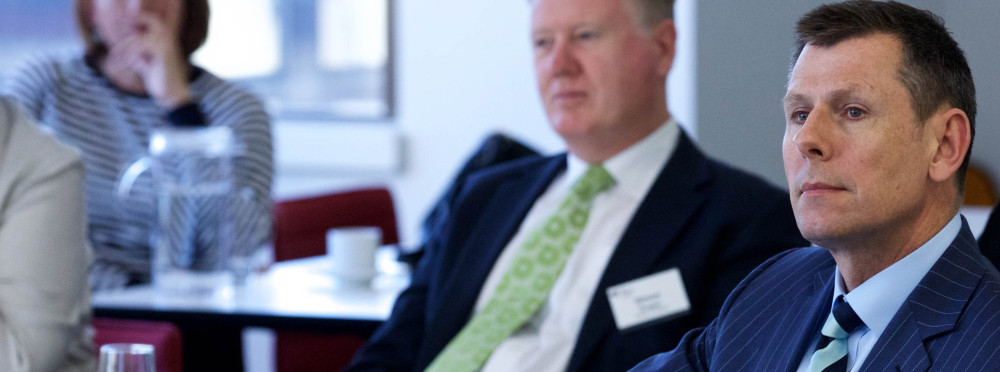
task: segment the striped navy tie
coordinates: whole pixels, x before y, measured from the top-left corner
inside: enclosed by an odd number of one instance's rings
[[[823,327],[821,332],[823,336],[810,360],[809,371],[814,372],[843,372],[847,370],[848,358],[847,340],[850,334],[865,325],[848,303],[844,301],[844,296],[840,295],[836,300],[831,313]]]

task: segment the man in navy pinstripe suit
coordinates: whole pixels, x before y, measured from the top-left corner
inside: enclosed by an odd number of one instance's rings
[[[1000,274],[979,251],[965,220],[958,214],[975,126],[975,92],[970,70],[960,48],[936,15],[896,2],[850,1],[818,7],[799,20],[797,31],[798,46],[784,101],[786,124],[783,152],[790,197],[800,232],[817,246],[784,252],[757,267],[731,294],[719,315],[707,328],[690,331],[675,350],[649,358],[633,370],[792,371],[961,371],[1000,370]]]

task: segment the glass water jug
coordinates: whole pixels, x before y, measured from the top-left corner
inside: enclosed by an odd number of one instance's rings
[[[236,151],[231,130],[227,127],[162,127],[152,131],[147,155],[127,167],[119,181],[117,192],[120,199],[125,200],[129,195],[138,177],[145,172],[151,172],[156,195],[156,211],[150,239],[151,255],[151,272],[154,285],[162,289],[194,294],[213,294],[231,287],[233,282],[233,275],[228,264],[234,247],[233,186],[232,161]]]

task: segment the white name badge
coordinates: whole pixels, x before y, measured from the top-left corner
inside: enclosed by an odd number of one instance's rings
[[[673,268],[667,270],[613,286],[607,289],[607,294],[618,329],[623,331],[657,321],[667,320],[672,317],[686,314],[691,308],[679,269]]]

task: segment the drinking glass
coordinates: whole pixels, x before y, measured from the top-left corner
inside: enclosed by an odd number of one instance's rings
[[[156,372],[154,346],[148,344],[126,343],[114,343],[101,346],[99,360],[99,372]]]

